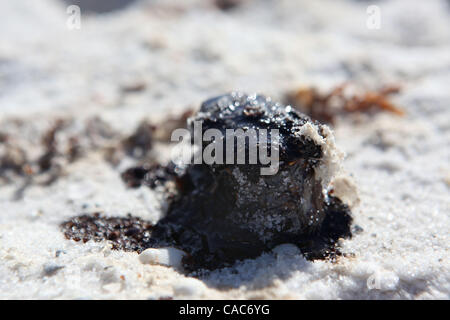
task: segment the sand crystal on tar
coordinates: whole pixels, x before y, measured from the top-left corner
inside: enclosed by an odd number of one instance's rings
[[[194,164],[186,166],[178,175],[173,175],[173,179],[177,181],[178,195],[170,202],[167,214],[151,229],[151,236],[146,238],[136,251],[141,251],[147,247],[175,246],[190,254],[184,264],[187,270],[212,269],[229,265],[238,260],[256,257],[282,243],[295,243],[308,259],[332,257],[339,253],[337,245],[339,239],[351,236],[350,227],[352,220],[349,208],[337,198],[327,194],[326,189],[340,167],[342,154],[335,146],[333,136],[329,128],[314,121],[290,107],[274,102],[262,95],[249,95],[235,92],[211,99],[203,103],[199,112],[187,121],[193,132],[193,121],[202,121],[203,132],[212,128],[220,130],[225,136],[225,129],[251,128],[256,129],[278,129],[280,134],[279,149],[279,171],[273,175],[260,175],[260,164]],[[73,235],[77,227],[76,223],[70,224]],[[119,235],[114,241],[119,241],[122,228],[118,228]],[[66,237],[74,239],[66,231]]]

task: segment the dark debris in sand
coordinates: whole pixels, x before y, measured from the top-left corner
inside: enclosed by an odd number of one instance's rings
[[[278,174],[263,179],[259,174],[259,167],[247,165],[236,167],[200,165],[192,165],[177,175],[174,165],[164,166],[159,164],[135,166],[122,173],[122,178],[128,187],[136,188],[144,185],[152,188],[165,185],[168,181],[176,182],[178,194],[169,199],[168,214],[154,226],[135,217],[119,218],[115,217],[109,218],[100,215],[75,217],[61,225],[67,238],[77,241],[110,240],[114,249],[140,252],[147,248],[174,246],[189,253],[184,262],[185,270],[214,269],[229,266],[238,260],[256,257],[282,243],[295,243],[307,259],[332,259],[342,254],[339,250],[339,239],[351,237],[352,219],[350,209],[337,198],[330,195],[324,197],[320,181],[315,178],[314,169],[323,152],[313,141],[292,134],[311,119],[295,111],[290,111],[280,104],[274,104],[261,95],[254,98],[236,94],[209,100],[202,107],[205,129],[212,127],[220,129],[231,126],[254,125],[280,129],[282,135],[280,149],[281,168]],[[267,224],[265,217],[269,218],[276,213],[283,221],[274,228]],[[221,112],[227,112],[227,103],[240,106],[231,114],[221,118]],[[249,182],[243,184],[231,173],[234,167]],[[262,178],[265,182],[265,192],[261,192],[259,182]],[[288,183],[282,178],[286,175],[295,178]],[[245,202],[236,202],[239,196]],[[320,125],[316,124],[320,133]]]
[[[334,88],[328,92],[324,93],[320,92],[314,87],[307,88],[301,88],[286,94],[286,103],[291,105],[309,116],[313,119],[322,122],[320,123],[334,124],[338,116],[364,113],[373,114],[381,111],[385,111],[400,116],[404,115],[405,112],[393,104],[390,100],[391,96],[400,92],[401,88],[397,85],[390,85],[382,87],[376,90],[370,90],[363,93],[355,94],[348,94],[344,91],[350,86],[345,83]]]

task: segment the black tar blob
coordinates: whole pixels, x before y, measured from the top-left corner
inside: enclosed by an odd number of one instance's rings
[[[306,123],[312,123],[323,136],[321,125],[291,108],[274,102],[263,96],[250,96],[240,93],[232,93],[206,101],[193,119],[202,121],[203,131],[212,128],[221,130],[225,134],[225,129],[278,129],[280,134],[279,155],[279,171],[274,175],[260,176],[260,165],[202,164],[189,165],[182,174],[175,174],[173,170],[160,171],[155,175],[149,167],[146,172],[139,170],[129,170],[125,176],[133,187],[141,184],[157,185],[158,176],[164,176],[162,181],[175,180],[178,187],[178,195],[172,199],[166,216],[151,229],[151,235],[134,248],[139,252],[149,247],[175,246],[190,254],[184,261],[187,270],[210,269],[227,266],[238,260],[256,257],[282,243],[295,243],[308,259],[332,258],[340,253],[337,247],[339,238],[351,237],[351,211],[338,198],[324,194],[322,184],[316,173],[316,168],[321,162],[324,150],[311,139],[298,133]],[[70,224],[72,232],[76,229],[76,224]],[[146,183],[146,177],[150,177],[152,183]],[[121,235],[112,242],[120,240]]]

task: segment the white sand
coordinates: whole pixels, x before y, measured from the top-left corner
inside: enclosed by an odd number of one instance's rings
[[[66,8],[58,1],[0,1],[0,123],[0,130],[24,140],[34,141],[56,117],[74,117],[78,122],[92,115],[99,115],[119,132],[130,133],[143,118],[157,119],[165,114],[194,105],[211,96],[236,89],[270,95],[276,99],[300,85],[314,85],[325,90],[346,80],[371,87],[400,82],[405,88],[394,101],[408,112],[404,118],[383,114],[354,123],[348,119],[341,120],[335,127],[336,144],[347,153],[344,167],[354,178],[360,190],[360,205],[354,212],[355,223],[365,230],[343,244],[343,251],[354,254],[335,263],[324,261],[308,262],[292,246],[237,264],[234,268],[215,271],[201,281],[186,277],[171,268],[142,264],[137,254],[110,250],[107,243],[76,243],[65,239],[58,226],[64,220],[79,213],[100,210],[111,216],[123,216],[128,213],[155,221],[162,215],[154,192],[146,188],[128,190],[120,179],[120,169],[114,169],[95,151],[65,168],[65,176],[49,187],[33,186],[27,189],[22,200],[14,201],[11,196],[21,182],[0,185],[0,298],[146,298],[172,297],[177,298],[378,299],[448,299],[450,295],[450,90],[450,7],[447,1],[381,1],[381,30],[366,29],[366,1],[248,1],[235,11],[224,13],[201,1],[149,1],[112,14],[95,17],[82,16],[82,29],[70,31],[66,28]],[[121,95],[119,87],[139,82],[147,84],[143,92]],[[25,124],[19,128],[11,119],[21,119]]]

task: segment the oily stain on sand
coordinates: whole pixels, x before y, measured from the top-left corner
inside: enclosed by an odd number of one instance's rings
[[[158,248],[167,241],[159,243],[158,239],[152,238],[152,232],[155,227],[151,222],[129,215],[125,217],[108,217],[99,213],[78,215],[60,224],[60,226],[66,239],[85,243],[91,240],[98,242],[108,240],[111,244],[113,250],[120,250],[140,253],[148,248]],[[291,239],[293,243],[297,244],[307,260],[333,260],[338,256],[342,255],[338,243],[341,238],[351,238],[352,234],[350,227],[352,220],[348,207],[336,198],[332,198],[327,210],[327,217],[324,221],[320,230],[316,235],[304,237],[300,236],[296,239]],[[188,255],[183,262],[185,269],[189,271],[194,271],[200,269],[214,269],[229,266],[231,262],[213,261],[207,257],[212,257],[210,251],[205,247],[200,246],[197,251],[197,256],[206,257],[205,261],[194,259],[192,255]],[[263,247],[256,251],[248,254],[248,258],[255,258],[265,251],[270,251],[271,247]],[[173,238],[171,245],[186,249],[186,243],[180,243],[180,239]]]
[[[131,216],[124,218],[107,218],[100,215],[76,217],[62,224],[65,236],[76,241],[111,241],[114,249],[140,252],[148,248],[172,246],[182,249],[189,254],[184,261],[186,270],[213,269],[232,265],[235,261],[256,257],[280,244],[295,243],[307,259],[332,259],[341,254],[338,248],[339,239],[351,237],[351,228],[352,219],[349,207],[337,198],[323,192],[322,181],[317,172],[324,156],[324,148],[306,135],[301,134],[303,126],[308,126],[324,139],[332,138],[326,128],[297,111],[259,95],[249,96],[242,93],[232,93],[208,100],[202,104],[200,112],[191,119],[203,122],[203,130],[212,129],[222,131],[241,128],[276,129],[280,131],[279,156],[279,171],[273,175],[260,175],[261,165],[209,164],[189,165],[181,171],[169,166],[141,166],[129,169],[121,176],[129,187],[147,186],[151,188],[163,186],[171,180],[177,187],[177,194],[170,198],[168,214],[153,227],[147,222]],[[251,151],[244,149],[246,155]],[[208,146],[201,145],[202,150]]]

